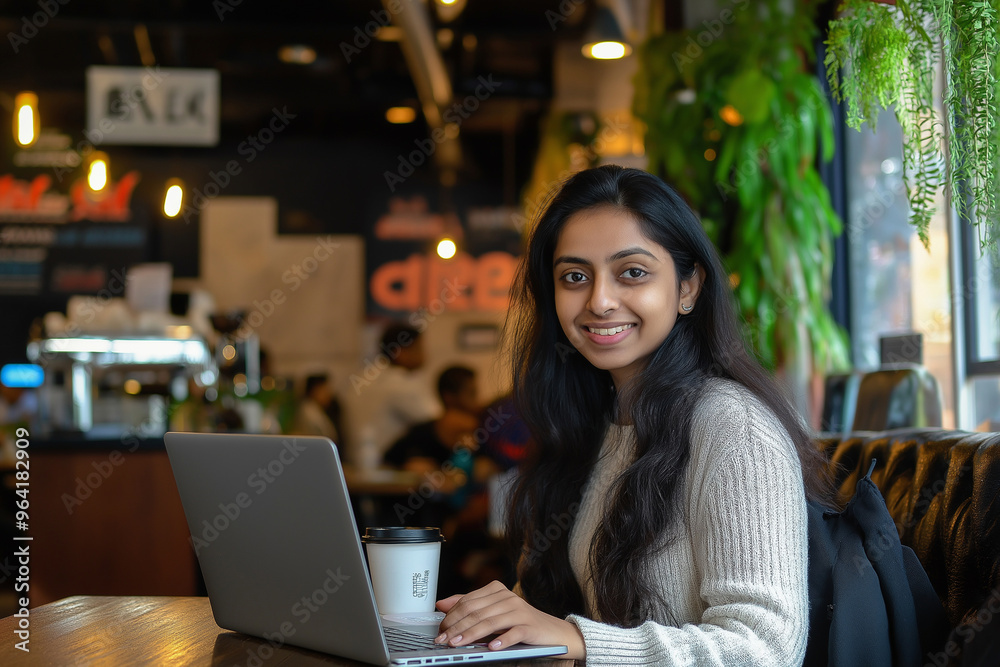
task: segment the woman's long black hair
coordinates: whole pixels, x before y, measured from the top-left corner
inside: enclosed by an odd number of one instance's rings
[[[513,498],[507,534],[518,556],[518,578],[525,598],[537,608],[559,617],[585,611],[582,592],[572,574],[568,554],[568,539],[586,483],[617,405],[610,374],[591,365],[568,341],[556,316],[553,256],[560,232],[573,213],[609,205],[632,216],[645,236],[670,252],[679,281],[690,278],[700,265],[705,277],[692,312],[682,315],[646,365],[624,388],[619,387],[618,405],[628,405],[626,418],[635,425],[636,461],[624,471],[607,500],[607,515],[595,534],[591,550],[597,611],[602,621],[628,627],[642,623],[660,596],[642,575],[644,562],[672,533],[680,513],[677,504],[690,449],[690,420],[707,377],[728,378],[745,386],[776,414],[798,449],[809,497],[828,495],[820,470],[823,460],[795,412],[756,360],[747,353],[726,271],[695,214],[671,187],[645,171],[610,165],[582,171],[570,178],[549,204],[533,230],[514,292],[514,308],[507,332],[513,353],[515,402],[519,414],[529,426],[533,441]]]

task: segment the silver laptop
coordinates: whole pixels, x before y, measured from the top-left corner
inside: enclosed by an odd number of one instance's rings
[[[323,437],[182,433],[166,433],[164,439],[215,619],[220,627],[263,638],[275,646],[289,644],[379,665],[420,665],[459,662],[511,660],[564,654],[567,647],[518,645],[494,652],[483,644],[456,648],[433,645],[431,640],[439,634],[439,614],[389,620],[379,616],[336,445]]]

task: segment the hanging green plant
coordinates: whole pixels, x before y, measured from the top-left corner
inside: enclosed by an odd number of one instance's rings
[[[742,313],[751,327],[753,344],[762,361],[773,368],[794,367],[802,379],[797,388],[807,389],[810,375],[849,366],[845,332],[835,323],[828,309],[833,237],[841,232],[842,224],[831,206],[828,192],[816,168],[817,149],[826,161],[833,153],[832,117],[828,101],[802,54],[811,52],[815,29],[807,2],[798,2],[791,13],[779,0],[756,1],[735,16],[720,35],[698,53],[692,53],[693,33],[664,33],[652,38],[641,47],[633,113],[644,122],[647,168],[676,186],[694,207],[728,265]]]
[[[831,88],[836,98],[848,102],[848,123],[857,130],[866,122],[874,129],[879,108],[893,108],[904,135],[903,161],[912,221],[926,247],[928,242],[927,227],[935,210],[935,197],[944,185],[956,208],[977,226],[981,247],[995,247],[997,228],[998,153],[997,128],[1000,118],[998,103],[998,59],[1000,52],[999,0],[898,0],[892,5],[863,0],[844,0],[828,30],[826,68]],[[943,119],[935,113],[934,77],[937,64],[944,62],[946,75]]]

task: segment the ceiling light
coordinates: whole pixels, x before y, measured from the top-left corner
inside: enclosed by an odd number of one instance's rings
[[[447,23],[457,19],[464,9],[466,4],[466,0],[436,0],[435,7],[437,16],[440,21]]]
[[[604,41],[590,44],[585,47],[590,57],[596,59],[619,59],[625,56],[628,50],[625,44],[615,41]]]
[[[15,112],[13,117],[14,125],[14,137],[18,144],[23,147],[29,146],[37,140],[40,130],[40,124],[38,112],[38,99],[35,93],[26,91],[18,94],[15,98]]]
[[[101,151],[95,151],[90,160],[87,172],[87,179],[88,185],[92,191],[97,192],[101,191],[107,184],[108,180],[108,158],[107,154]]]
[[[403,124],[412,123],[416,117],[416,110],[408,106],[399,106],[397,107],[392,107],[387,110],[385,116],[387,121],[394,124]]]
[[[399,26],[391,25],[379,26],[375,34],[375,39],[385,42],[398,42],[402,41],[403,35],[403,31]]]
[[[300,44],[284,45],[279,49],[278,56],[281,61],[289,64],[308,65],[316,61],[317,55],[316,50],[309,46]]]
[[[448,238],[443,238],[437,245],[436,249],[438,256],[444,259],[449,259],[455,256],[457,250],[457,246],[455,242]]]
[[[618,59],[629,55],[632,50],[623,33],[616,18],[610,8],[601,6],[597,8],[592,24],[585,36],[585,43],[582,49],[583,54],[588,58],[601,59]]]
[[[165,216],[171,218],[175,217],[180,213],[183,201],[183,183],[178,179],[172,179],[167,182],[167,187],[164,198],[163,211]]]
[[[454,40],[454,32],[448,28],[443,28],[438,30],[436,36],[439,48],[443,50],[448,50]]]

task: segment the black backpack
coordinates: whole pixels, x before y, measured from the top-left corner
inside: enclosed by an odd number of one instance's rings
[[[879,490],[869,477],[876,464],[873,460],[867,474],[857,483],[854,495],[842,513],[833,511],[813,502],[808,503],[809,582],[810,624],[805,665],[820,667],[907,667],[924,664],[926,655],[943,644],[948,628],[943,606],[913,550],[900,543],[896,527]]]

